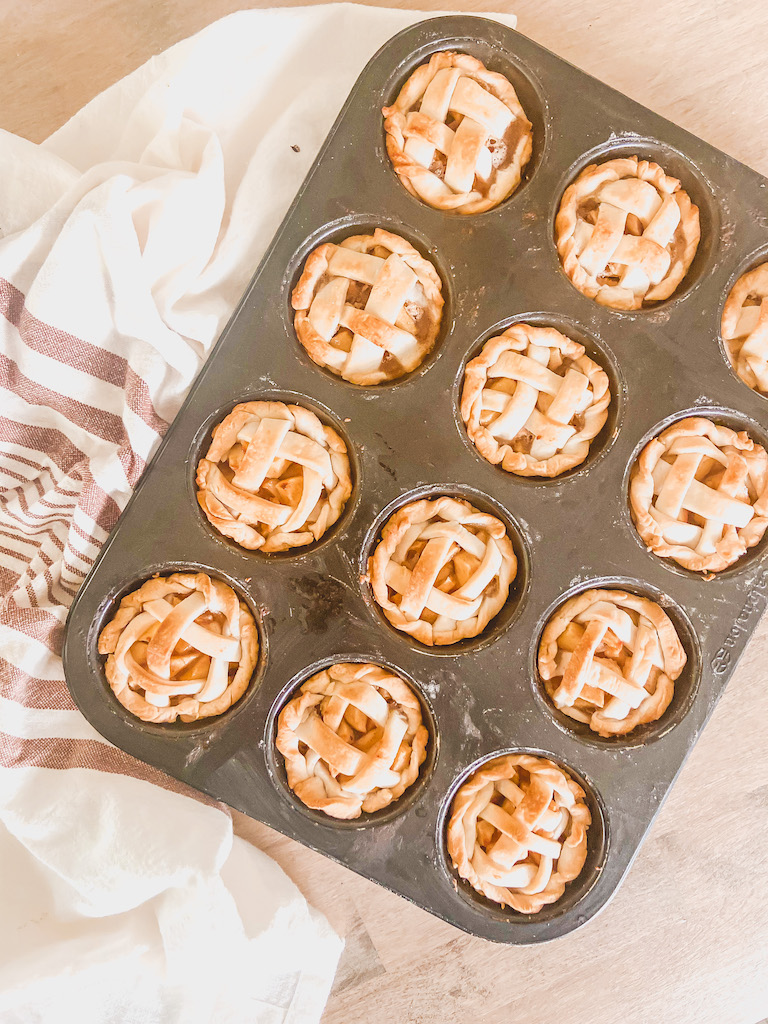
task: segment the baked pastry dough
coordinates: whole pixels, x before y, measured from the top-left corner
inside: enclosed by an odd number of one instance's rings
[[[166,577],[154,577],[121,600],[118,610],[99,635],[98,652],[107,655],[105,670],[108,682],[120,703],[135,716],[147,722],[169,723],[179,719],[186,723],[219,715],[236,703],[247,689],[257,661],[258,641],[254,619],[247,606],[227,584],[204,573],[176,573]]]
[[[484,764],[459,788],[453,800],[447,832],[447,849],[457,873],[488,899],[524,914],[534,914],[563,896],[566,884],[580,875],[587,857],[587,831],[592,820],[583,789],[560,767],[548,759],[526,754],[512,754],[499,757]]]
[[[577,289],[602,305],[625,310],[638,309],[670,297],[686,274],[696,252],[700,236],[699,212],[677,179],[667,176],[657,164],[632,156],[587,166],[564,193],[555,222],[556,244],[565,273]]]
[[[510,82],[501,74],[487,70],[482,62],[466,54],[443,51],[432,55],[428,63],[419,66],[407,80],[392,106],[383,108],[388,154],[400,179],[409,192],[434,208],[467,214],[478,213],[496,206],[516,189],[532,151],[532,128]]]
[[[427,645],[445,645],[478,635],[506,603],[510,584],[516,575],[517,561],[511,541],[501,520],[478,510],[467,501],[443,496],[433,500],[423,499],[407,505],[395,512],[383,528],[381,539],[369,561],[369,578],[375,598],[392,625]]]
[[[347,238],[340,243],[324,243],[309,254],[292,296],[295,329],[300,342],[314,362],[346,380],[361,385],[372,385],[397,378],[417,368],[433,348],[439,331],[443,308],[442,281],[432,264],[404,239],[393,233],[377,228],[372,235],[358,235]]]
[[[674,682],[683,670],[687,659],[674,626],[662,608],[649,599],[619,590],[593,589],[569,598],[546,623],[539,646],[538,667],[550,699],[563,714],[585,724],[603,737],[630,733],[638,725],[658,720],[670,704],[674,693]]]
[[[554,477],[583,462],[588,454],[590,443],[604,426],[611,397],[608,378],[603,369],[585,354],[584,347],[553,328],[519,323],[486,342],[480,354],[467,364],[461,401],[461,413],[469,436],[484,458],[510,472],[524,476]]]
[[[276,552],[307,545],[319,539],[338,519],[351,492],[350,464],[345,444],[335,430],[321,422],[315,414],[299,406],[273,401],[254,401],[237,405],[227,417],[214,428],[210,447],[197,468],[198,501],[210,523],[221,533],[245,548]]]
[[[276,745],[285,758],[288,784],[300,800],[309,807],[341,819],[358,818],[361,813],[381,810],[397,800],[417,778],[426,753],[429,732],[423,723],[420,703],[410,686],[393,672],[372,664],[338,663],[327,668],[309,678],[279,714]]]
[[[768,396],[768,263],[764,263],[740,277],[731,290],[722,313],[721,334],[732,365],[738,375],[750,388]]]
[[[639,534],[649,549],[659,556],[671,558],[689,570],[710,573],[725,569],[761,540],[768,526],[768,453],[744,431],[738,432],[701,417],[689,417],[674,423],[646,445],[633,468],[630,479],[630,503],[633,518]]]

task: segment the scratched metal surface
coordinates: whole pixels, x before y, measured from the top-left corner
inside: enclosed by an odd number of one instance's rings
[[[425,22],[393,38],[366,67],[229,325],[71,608],[64,663],[70,691],[87,718],[109,741],[359,872],[469,932],[502,942],[530,943],[562,935],[592,918],[615,892],[663,800],[721,693],[767,602],[768,572],[764,544],[737,566],[708,583],[648,554],[630,524],[626,479],[635,454],[648,437],[687,411],[708,412],[765,443],[765,400],[738,381],[724,360],[718,329],[722,304],[732,281],[767,252],[766,181],[754,172],[579,71],[518,33],[483,19],[456,16]],[[199,566],[229,581],[250,602],[259,620],[263,653],[253,686],[237,707],[209,725],[161,727],[144,724],[125,713],[106,686],[95,638],[120,597],[154,573]],[[298,682],[330,661],[358,658],[387,664],[410,678],[423,700],[433,735],[421,780],[392,808],[354,823],[335,823],[298,805],[289,792],[272,743],[275,713]],[[348,442],[355,469],[355,492],[338,526],[319,545],[289,557],[239,551],[208,528],[194,500],[193,469],[214,425],[238,401],[269,396],[299,401],[335,425]],[[288,298],[304,257],[315,244],[377,225],[391,226],[431,256],[443,277],[447,301],[444,328],[433,357],[410,377],[396,384],[362,390],[329,375],[310,362],[294,338]],[[534,154],[523,185],[506,203],[485,214],[464,218],[431,210],[405,192],[387,163],[380,111],[414,67],[445,47],[468,51],[511,78],[534,125]],[[443,850],[444,817],[456,786],[477,761],[510,748],[542,752],[564,764],[587,788],[594,819],[586,868],[558,903],[529,918],[499,909],[457,880]],[[463,367],[483,342],[517,318],[556,325],[581,341],[609,373],[615,397],[611,415],[585,466],[555,481],[530,482],[509,475],[482,460],[466,439],[456,408]],[[480,640],[432,652],[393,630],[377,612],[362,576],[369,548],[390,511],[420,493],[459,493],[506,519],[522,566],[507,607]],[[701,210],[703,237],[696,259],[677,296],[653,310],[623,313],[602,308],[574,290],[560,269],[552,239],[554,215],[564,186],[591,160],[634,153],[655,159],[681,181]],[[690,658],[666,716],[624,741],[601,739],[562,718],[543,700],[534,667],[537,638],[552,608],[579,589],[620,583],[661,601],[677,625]]]

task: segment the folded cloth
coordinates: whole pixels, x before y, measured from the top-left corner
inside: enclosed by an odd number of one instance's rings
[[[4,1022],[258,1022],[299,1024],[320,1019],[341,947],[340,940],[272,861],[234,836],[228,811],[105,742],[77,711],[64,685],[60,651],[67,608],[250,277],[363,64],[390,35],[425,15],[341,4],[320,7],[240,12],[177,45],[96,98],[41,146],[0,132],[0,556],[0,1016]]]

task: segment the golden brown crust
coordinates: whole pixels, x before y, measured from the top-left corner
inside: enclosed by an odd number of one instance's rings
[[[638,309],[670,297],[685,276],[697,250],[700,237],[699,212],[677,179],[667,176],[657,164],[633,156],[611,160],[586,167],[564,193],[555,222],[555,241],[564,271],[577,289],[600,304],[623,310]]]
[[[567,883],[577,878],[583,869],[587,855],[587,832],[592,819],[583,790],[561,767],[548,759],[526,754],[509,754],[486,762],[460,786],[453,800],[447,831],[447,849],[457,873],[480,893],[503,907],[508,906],[520,913],[532,914],[561,898]]]
[[[460,411],[470,438],[484,458],[509,472],[523,476],[554,477],[582,463],[587,456],[591,442],[601,430],[606,420],[611,397],[608,377],[603,369],[587,355],[583,346],[553,328],[519,323],[486,342],[480,354],[468,363],[465,372]]]
[[[626,735],[639,725],[659,720],[673,698],[675,680],[680,676],[687,659],[674,625],[661,607],[649,599],[620,590],[592,589],[567,600],[547,622],[539,645],[538,667],[548,695],[560,711],[603,736]]]
[[[378,227],[371,235],[355,235],[336,243],[324,243],[309,254],[292,295],[295,329],[300,343],[316,364],[353,383],[368,386],[395,379],[417,368],[434,347],[439,331],[444,303],[441,279],[433,265],[402,237]],[[362,285],[366,292],[356,298]]]
[[[178,573],[166,577],[156,576],[122,599],[118,609],[99,635],[98,652],[106,656],[105,671],[110,686],[121,704],[135,716],[147,722],[169,723],[179,719],[185,723],[221,715],[242,697],[250,682],[259,655],[256,625],[249,608],[228,585],[203,573]],[[175,610],[191,597],[197,604],[188,606],[183,623],[173,622],[181,614]],[[195,647],[199,639],[211,654]]]
[[[734,285],[724,306],[721,324],[721,333],[731,364],[738,376],[751,388],[768,397],[768,261],[742,275]]]
[[[393,626],[429,646],[451,644],[463,639],[477,636],[498,613],[507,600],[510,584],[516,575],[517,562],[512,543],[501,520],[479,511],[467,501],[444,496],[433,500],[424,499],[405,506],[394,513],[383,529],[381,539],[369,561],[369,579],[376,600]]]
[[[199,462],[196,479],[198,503],[213,527],[245,548],[270,553],[305,546],[319,540],[341,515],[352,489],[351,472],[346,446],[336,431],[321,422],[315,414],[297,405],[266,401],[240,403],[214,428],[211,443],[205,457]]]
[[[336,818],[351,819],[383,809],[397,800],[416,780],[425,757],[429,734],[423,722],[420,702],[410,686],[394,672],[369,663],[337,663],[317,673],[304,682],[279,715],[275,745],[285,759],[288,785],[305,805]]]
[[[634,523],[647,548],[659,556],[670,558],[693,572],[714,573],[727,568],[761,540],[768,526],[768,453],[744,431],[738,432],[703,417],[688,417],[673,424],[645,445],[630,475],[630,505]]]
[[[419,66],[407,80],[392,106],[383,108],[387,152],[402,183],[409,192],[435,208],[465,214],[479,213],[496,206],[516,189],[532,152],[532,128],[510,82],[502,75],[488,70],[481,61],[466,54],[442,51],[432,55],[428,62]]]

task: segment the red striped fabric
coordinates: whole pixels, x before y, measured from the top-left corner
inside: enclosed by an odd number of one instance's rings
[[[76,710],[76,706],[67,689],[63,679],[53,681],[34,677],[0,657],[0,679],[2,679],[2,697],[28,708],[39,710]]]
[[[6,735],[0,732],[0,766],[8,768],[19,767],[39,767],[57,770],[84,768],[112,774],[126,775],[153,783],[169,791],[193,797],[212,806],[219,806],[215,800],[173,779],[151,766],[135,760],[123,751],[92,740],[70,739],[62,737],[26,739]]]
[[[135,373],[124,358],[39,321],[26,310],[22,293],[7,281],[0,279],[0,313],[7,321],[18,329],[21,342],[27,347],[105,382],[122,388],[129,408],[157,433],[162,433],[167,425],[155,412],[146,382]]]
[[[22,291],[0,277],[0,633],[0,699],[29,712],[72,712],[77,710],[65,685],[60,658],[66,611],[145,466],[147,453],[134,450],[125,418],[57,389],[55,367],[58,363],[123,392],[125,409],[150,429],[153,447],[168,425],[155,411],[147,384],[125,358],[41,321],[28,311]],[[59,770],[76,768],[127,775],[212,802],[103,741],[62,736],[29,738],[3,732],[0,716],[0,766],[5,768],[38,767]],[[106,460],[119,467],[126,483],[119,505],[98,476]],[[50,359],[55,370],[42,379],[34,354]]]

